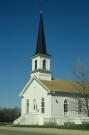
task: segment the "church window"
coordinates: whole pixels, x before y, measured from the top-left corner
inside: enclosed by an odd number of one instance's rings
[[[35,104],[34,106],[34,111],[35,109]]]
[[[68,102],[66,98],[64,101],[64,115],[68,115]]]
[[[43,68],[45,71],[46,67],[46,60],[44,58],[43,63]]]
[[[42,98],[41,101],[41,112],[44,113],[45,111],[45,105],[44,98]]]
[[[36,111],[37,109],[37,103],[36,105]]]
[[[37,68],[37,60],[35,60],[35,71]]]
[[[29,100],[27,100],[26,107],[26,112],[29,113]]]
[[[80,99],[78,101],[78,114],[81,114],[82,112],[82,103]]]
[[[33,109],[36,110],[37,110],[37,103],[36,99],[33,99]]]

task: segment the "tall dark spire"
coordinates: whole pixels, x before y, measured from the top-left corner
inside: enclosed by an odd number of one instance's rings
[[[47,53],[46,49],[45,36],[44,32],[43,19],[42,10],[40,13],[40,22],[39,26],[38,37],[36,46],[36,50],[35,54],[42,54],[46,55]]]

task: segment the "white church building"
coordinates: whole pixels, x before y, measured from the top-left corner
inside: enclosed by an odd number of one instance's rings
[[[38,35],[37,41],[35,54],[32,57],[32,69],[31,76],[29,80],[19,95],[21,99],[21,116],[13,122],[14,124],[25,125],[45,125],[54,123],[59,125],[63,125],[67,123],[68,122],[76,124],[82,124],[84,121],[88,123],[89,119],[87,115],[83,110],[81,102],[83,99],[82,95],[79,93],[78,88],[74,85],[73,81],[60,79],[52,78],[52,73],[50,63],[51,59],[51,55],[48,54],[47,51],[45,39],[44,29],[43,22],[43,15],[44,14],[40,13],[40,21]]]

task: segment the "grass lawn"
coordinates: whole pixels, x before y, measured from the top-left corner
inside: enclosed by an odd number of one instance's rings
[[[0,122],[0,126],[11,125],[13,124],[10,122]]]
[[[15,127],[24,127],[31,128],[29,127],[33,128],[31,127],[36,128],[53,128],[64,129],[68,129],[81,130],[89,130],[89,124],[76,125],[72,124],[73,125],[65,125],[61,126],[53,125],[12,125]]]
[[[68,129],[81,130],[89,130],[89,124],[76,125],[72,124],[68,123],[70,124],[66,123],[65,125],[59,126],[54,124],[44,125],[14,125],[10,122],[0,122],[0,126],[8,126],[8,125],[12,127],[22,127],[31,128],[29,127],[33,128],[31,127],[36,128],[53,128],[64,129]]]

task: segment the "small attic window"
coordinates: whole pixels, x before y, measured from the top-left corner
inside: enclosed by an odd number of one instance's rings
[[[58,105],[58,100],[56,98],[56,102]]]

